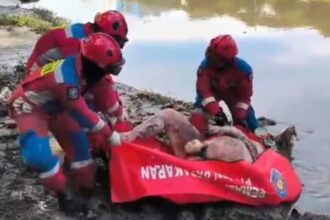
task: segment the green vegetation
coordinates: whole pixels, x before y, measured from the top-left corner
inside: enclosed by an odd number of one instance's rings
[[[42,33],[58,26],[61,26],[67,24],[67,21],[61,18],[57,17],[51,12],[47,10],[43,9],[32,9],[32,14],[28,14],[24,15],[24,14],[9,15],[3,14],[5,15],[0,15],[0,26],[6,26],[10,27],[17,26],[25,26],[30,28],[34,31],[38,33]]]

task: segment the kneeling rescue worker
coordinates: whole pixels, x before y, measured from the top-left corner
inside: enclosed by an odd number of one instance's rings
[[[224,116],[223,109],[219,106],[218,102],[222,100],[227,104],[233,116],[234,122],[236,124],[243,124],[251,130],[254,131],[258,126],[258,122],[251,104],[251,99],[253,92],[253,74],[252,69],[248,63],[236,56],[238,53],[238,48],[233,38],[229,35],[219,35],[211,40],[205,54],[205,58],[201,63],[197,72],[197,80],[196,87],[197,93],[196,100],[194,104],[195,109],[190,119],[191,123],[203,134],[208,131],[208,118],[213,117],[215,121],[223,121]]]
[[[57,193],[60,207],[63,211],[74,211],[80,207],[74,192],[81,189],[92,190],[95,184],[94,174],[95,170],[90,151],[90,145],[87,135],[94,136],[93,141],[97,140],[97,145],[109,147],[121,144],[120,135],[114,131],[93,111],[89,108],[81,95],[95,83],[102,79],[108,73],[119,73],[124,60],[119,46],[113,38],[103,33],[94,33],[81,41],[81,51],[77,54],[64,59],[46,65],[36,72],[29,75],[17,88],[10,99],[8,108],[10,116],[16,121],[19,134],[19,142],[22,147],[22,154],[25,164],[40,171],[39,177],[44,185]],[[49,142],[49,131],[53,134],[68,156],[70,166],[67,171],[62,168],[58,157],[52,155]]]

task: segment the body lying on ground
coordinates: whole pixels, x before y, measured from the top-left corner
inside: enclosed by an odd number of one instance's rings
[[[140,124],[130,131],[121,133],[121,137],[122,141],[132,142],[137,139],[141,138],[145,138],[159,134],[165,131],[170,143],[169,145],[172,149],[173,152],[177,157],[191,159],[210,159],[231,162],[242,160],[252,163],[267,147],[262,143],[265,136],[261,137],[256,136],[250,132],[244,132],[237,127],[233,126],[214,126],[209,128],[208,135],[204,136],[199,133],[197,129],[193,126],[185,116],[178,112],[172,109],[164,109]],[[281,139],[282,147],[275,147],[283,155],[290,159],[293,145],[293,138],[296,134],[295,133],[294,127],[290,127],[281,134],[274,138],[274,141]]]

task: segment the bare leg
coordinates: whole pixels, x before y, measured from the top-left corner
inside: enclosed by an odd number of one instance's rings
[[[185,144],[189,141],[195,139],[199,139],[200,135],[196,129],[191,125],[186,117],[180,113],[172,109],[164,109],[157,113],[153,116],[139,125],[135,127],[132,131],[122,133],[123,140],[129,141],[133,141],[138,138],[144,138],[156,135],[160,133],[165,131],[170,141],[170,144],[175,155],[179,157],[184,158],[186,155],[184,148]]]

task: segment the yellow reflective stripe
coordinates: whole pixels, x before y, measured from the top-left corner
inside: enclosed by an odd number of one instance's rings
[[[61,24],[52,28],[52,30],[57,29],[63,29],[67,27],[67,24],[63,23],[64,24]]]
[[[44,76],[55,71],[58,67],[64,60],[60,60],[53,62],[45,65],[44,67],[43,65],[41,72],[41,76]]]

